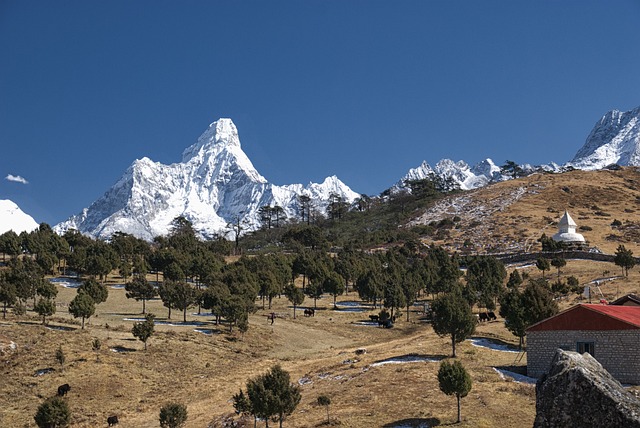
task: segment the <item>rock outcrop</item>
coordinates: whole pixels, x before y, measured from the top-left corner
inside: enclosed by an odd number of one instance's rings
[[[536,387],[536,416],[533,428],[609,427],[640,428],[640,401],[624,389],[621,384],[610,375],[595,358],[586,353],[582,355],[575,352],[563,351],[559,349],[553,359],[549,373],[539,380]]]

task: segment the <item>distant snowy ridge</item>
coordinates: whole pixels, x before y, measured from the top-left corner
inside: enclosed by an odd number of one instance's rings
[[[487,159],[470,168],[466,162],[462,161],[455,162],[448,159],[443,159],[436,164],[433,168],[424,160],[420,166],[410,169],[408,173],[393,187],[396,188],[404,188],[407,181],[420,180],[429,178],[434,175],[444,178],[452,178],[455,183],[463,190],[469,190],[485,186],[492,181],[500,181],[506,179],[501,172],[501,168],[495,165],[491,159]]]
[[[119,231],[148,240],[169,233],[172,220],[178,216],[185,216],[203,237],[209,238],[229,231],[228,224],[240,220],[247,231],[258,229],[261,225],[258,209],[263,206],[281,206],[288,218],[299,218],[298,195],[309,195],[317,211],[325,212],[331,193],[339,194],[349,204],[360,196],[334,176],[328,177],[320,184],[314,183],[279,186],[269,183],[257,171],[241,148],[237,129],[230,119],[221,119],[211,124],[193,145],[184,150],[181,163],[166,165],[145,158],[134,161],[120,179],[101,197],[80,213],[53,227],[60,234],[72,227],[85,234],[104,239]]]
[[[12,229],[17,235],[24,231],[31,232],[39,227],[38,223],[29,215],[25,213],[11,200],[0,200],[0,235]]]
[[[617,164],[623,166],[640,166],[640,106],[632,110],[625,112],[614,110],[607,113],[597,122],[583,146],[576,154],[573,160],[567,164],[575,168],[589,170],[600,169],[612,164]]]

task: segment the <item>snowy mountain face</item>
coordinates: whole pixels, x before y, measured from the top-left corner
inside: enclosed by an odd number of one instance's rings
[[[627,112],[621,112],[617,110],[610,111],[599,120],[589,135],[584,145],[576,154],[574,159],[568,164],[576,168],[590,170],[603,168],[609,165],[614,164],[625,166],[640,166],[640,107]]]
[[[237,130],[231,119],[220,119],[210,125],[194,144],[183,151],[182,162],[169,165],[154,162],[147,158],[136,160],[112,188],[82,212],[55,226],[54,231],[61,233],[72,228],[89,235],[107,240],[116,231],[128,233],[146,240],[169,233],[173,219],[181,215],[191,221],[195,229],[205,238],[227,233],[229,223],[241,222],[247,232],[261,227],[259,208],[265,206],[281,206],[287,218],[299,218],[298,195],[308,195],[318,211],[325,213],[330,194],[337,194],[346,202],[350,203],[360,196],[334,176],[326,178],[322,184],[311,183],[306,186],[299,184],[280,186],[268,183],[257,171],[241,148]]]
[[[24,231],[31,232],[39,227],[38,223],[29,215],[23,212],[15,203],[10,200],[0,200],[0,235],[12,229],[17,235]]]
[[[406,181],[420,180],[430,178],[433,174],[445,178],[452,178],[455,183],[457,183],[462,190],[469,190],[485,186],[490,182],[504,180],[500,167],[496,166],[491,159],[487,159],[470,168],[468,164],[463,161],[454,162],[448,159],[443,159],[436,164],[433,169],[425,160],[419,167],[410,169],[408,173],[393,187],[397,189],[403,188]]]

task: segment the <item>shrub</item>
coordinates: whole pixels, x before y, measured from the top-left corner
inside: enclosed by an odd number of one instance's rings
[[[71,418],[71,413],[65,400],[58,396],[52,397],[43,402],[38,408],[34,418],[36,423],[39,428],[64,428],[68,426]]]
[[[160,423],[161,428],[177,428],[182,427],[185,423],[187,419],[187,409],[185,405],[178,403],[167,403],[161,408],[159,417]]]

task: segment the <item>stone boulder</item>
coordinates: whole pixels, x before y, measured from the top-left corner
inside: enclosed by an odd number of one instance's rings
[[[587,353],[581,354],[558,349],[553,359],[549,373],[542,377],[536,385],[536,416],[533,428],[609,427],[640,428],[640,401],[624,389],[621,384],[610,375],[597,360]]]

